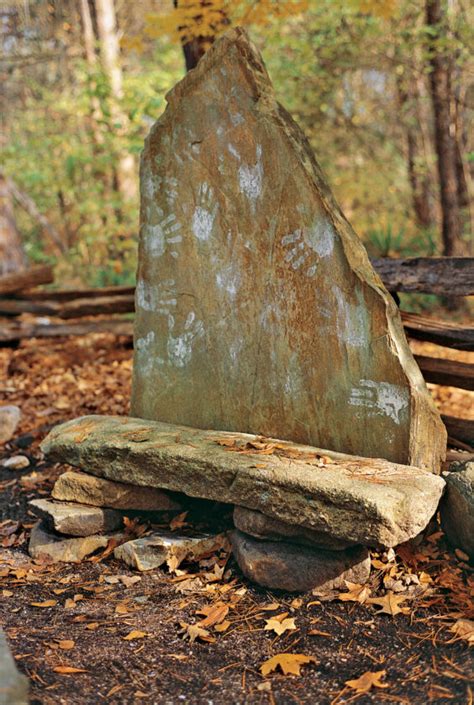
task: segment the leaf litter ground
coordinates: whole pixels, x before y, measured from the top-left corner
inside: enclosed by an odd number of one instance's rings
[[[29,341],[17,349],[0,351],[1,401],[21,406],[23,418],[15,438],[0,451],[1,459],[21,455],[28,459],[28,467],[0,468],[1,501],[0,617],[19,668],[30,678],[32,703],[79,705],[99,702],[216,705],[223,703],[315,704],[372,703],[472,703],[469,644],[473,641],[472,571],[462,552],[450,550],[435,522],[421,543],[374,556],[370,586],[349,583],[335,602],[323,601],[313,595],[293,595],[261,590],[244,580],[225,547],[197,563],[139,574],[113,559],[107,550],[82,564],[48,565],[32,561],[27,554],[27,540],[34,520],[27,507],[28,500],[47,495],[64,466],[47,464],[37,446],[52,425],[86,413],[127,414],[130,394],[131,352],[126,342],[105,335],[53,342]],[[196,502],[189,505],[187,513],[167,518],[173,529],[222,529],[230,523],[230,512],[222,507]],[[465,409],[469,400],[457,391],[453,397],[433,391],[445,414],[457,415],[456,404]],[[129,534],[139,534],[149,529],[133,520],[126,523]]]

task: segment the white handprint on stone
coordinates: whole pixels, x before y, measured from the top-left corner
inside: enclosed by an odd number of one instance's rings
[[[197,239],[201,241],[207,241],[211,235],[218,208],[218,203],[214,201],[214,193],[212,188],[205,181],[200,187],[198,193],[198,202],[195,208],[192,221],[192,230]]]
[[[165,217],[164,212],[160,207],[153,205],[147,209],[147,215],[148,223],[143,226],[142,231],[142,235],[146,254],[151,257],[161,257],[165,251],[167,245],[174,245],[182,241],[182,235],[178,232],[182,226],[177,220],[175,214],[172,213]],[[173,256],[177,256],[177,251],[175,255],[171,252]],[[157,223],[153,222],[158,219]]]
[[[204,334],[204,326],[202,321],[196,320],[195,312],[191,311],[188,315],[184,327],[184,331],[178,336],[173,335],[172,330],[174,327],[174,320],[170,321],[170,326],[167,348],[168,359],[170,363],[176,367],[184,367],[189,363],[191,359],[195,340],[201,338]]]
[[[317,270],[317,265],[314,261],[314,255],[305,239],[305,234],[304,230],[300,228],[282,237],[281,242],[285,249],[285,261],[289,263],[294,271],[298,270],[306,264],[305,274],[309,277],[313,277]],[[312,258],[307,262],[308,257]]]
[[[361,379],[359,387],[352,389],[349,400],[349,404],[356,406],[361,406],[369,410],[373,414],[383,414],[391,418],[395,423],[400,424],[402,420],[402,415],[404,411],[408,406],[408,391],[396,385],[384,382],[376,382],[372,380]]]

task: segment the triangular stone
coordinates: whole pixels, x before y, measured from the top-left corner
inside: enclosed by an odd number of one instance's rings
[[[437,471],[447,443],[444,428],[406,341],[397,308],[369,263],[365,249],[336,204],[307,141],[288,113],[278,104],[262,58],[239,27],[220,38],[199,63],[167,96],[168,107],[147,138],[141,164],[141,231],[136,303],[136,329],[132,411],[135,416],[200,427],[255,432],[365,456],[380,457]]]

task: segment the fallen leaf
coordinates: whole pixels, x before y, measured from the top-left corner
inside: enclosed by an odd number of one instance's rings
[[[118,576],[120,580],[123,584],[124,586],[129,587],[140,581],[141,581],[141,576],[136,575],[134,576],[121,575],[119,576]]]
[[[303,604],[303,599],[301,598],[294,598],[291,603],[291,607],[294,609],[300,609]]]
[[[356,583],[353,583],[349,581],[344,581],[349,591],[345,593],[339,593],[337,598],[343,601],[352,601],[357,602],[363,604],[371,594],[371,590],[369,586]]]
[[[220,633],[225,631],[230,627],[231,623],[229,620],[224,620],[222,623],[218,624],[214,627],[215,631],[219,632]]]
[[[280,620],[274,617],[266,621],[264,629],[268,631],[273,631],[279,636],[285,632],[295,630],[297,629],[294,618],[287,618]]]
[[[224,620],[227,615],[229,611],[229,606],[224,603],[220,601],[213,605],[207,606],[198,611],[197,614],[205,615],[205,618],[198,623],[202,627],[209,627],[220,623]]]
[[[474,644],[474,621],[465,619],[459,619],[450,627],[450,631],[454,633],[459,639],[466,640],[470,644]]]
[[[185,520],[187,516],[188,512],[189,511],[184,511],[186,512],[181,513],[172,519],[169,525],[172,532],[187,525],[187,523]]]
[[[31,602],[30,605],[33,606],[43,608],[47,608],[55,606],[57,604],[57,600],[46,600],[48,601],[40,602]]]
[[[53,671],[57,673],[64,674],[71,674],[84,673],[88,671],[86,669],[78,668],[70,666],[61,665],[59,666],[54,667]]]
[[[301,666],[311,662],[316,663],[316,658],[302,654],[280,653],[267,660],[260,666],[260,670],[263,676],[266,676],[274,671],[275,671],[279,666],[284,675],[300,675]]]
[[[309,635],[326,636],[327,637],[331,636],[331,634],[327,632],[322,631],[315,629],[313,629],[308,632],[308,636]]]
[[[99,627],[99,623],[97,622],[87,623],[86,628],[89,630],[95,630]]]
[[[469,562],[469,555],[457,547],[454,551],[455,554],[458,559],[465,562]]]
[[[124,640],[130,641],[143,638],[147,636],[147,633],[143,632],[139,630],[132,630],[130,633],[123,637]]]
[[[389,591],[384,597],[376,598],[367,598],[367,603],[374,604],[381,606],[377,613],[385,613],[394,616],[400,613],[408,614],[411,609],[408,607],[399,608],[399,604],[408,599],[406,595],[398,595]]]
[[[180,624],[181,628],[181,632],[184,636],[184,638],[189,638],[190,642],[192,643],[198,639],[209,642],[213,642],[216,640],[211,636],[210,632],[203,628],[198,624],[193,625],[182,622]]]
[[[63,650],[70,650],[74,648],[75,644],[76,643],[72,640],[60,640],[58,643],[58,647]]]
[[[385,677],[386,671],[382,669],[381,671],[373,672],[368,671],[362,674],[359,678],[346,681],[345,684],[358,693],[365,693],[371,690],[372,687],[383,688],[389,687],[389,685],[381,682],[381,678]]]

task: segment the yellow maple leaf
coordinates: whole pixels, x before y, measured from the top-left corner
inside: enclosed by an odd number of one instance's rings
[[[381,606],[378,612],[387,614],[394,616],[400,613],[408,614],[411,609],[408,607],[398,607],[403,602],[409,598],[405,595],[401,595],[388,591],[385,596],[378,598],[367,598],[367,603],[374,604]]]
[[[371,690],[372,687],[383,688],[389,687],[389,685],[381,682],[381,678],[385,677],[386,671],[382,669],[381,671],[373,672],[368,671],[362,674],[359,678],[346,681],[345,684],[358,693],[365,693]]]
[[[311,656],[307,656],[303,654],[281,653],[275,655],[266,661],[260,666],[260,670],[263,676],[266,676],[274,671],[279,667],[284,675],[300,675],[301,666],[311,662],[316,663],[316,659]]]
[[[265,621],[266,623],[264,629],[268,631],[273,631],[279,636],[285,632],[295,630],[297,629],[294,618],[290,618],[278,619],[278,617],[273,617]]]
[[[180,624],[181,628],[181,632],[185,638],[189,638],[190,642],[192,643],[198,639],[208,642],[213,642],[216,640],[211,635],[209,631],[205,629],[198,624],[193,625],[182,622]]]
[[[352,601],[357,602],[363,604],[369,597],[371,593],[371,590],[369,586],[356,583],[353,583],[349,581],[345,581],[347,587],[349,591],[346,593],[339,593],[337,598],[343,601]]]

